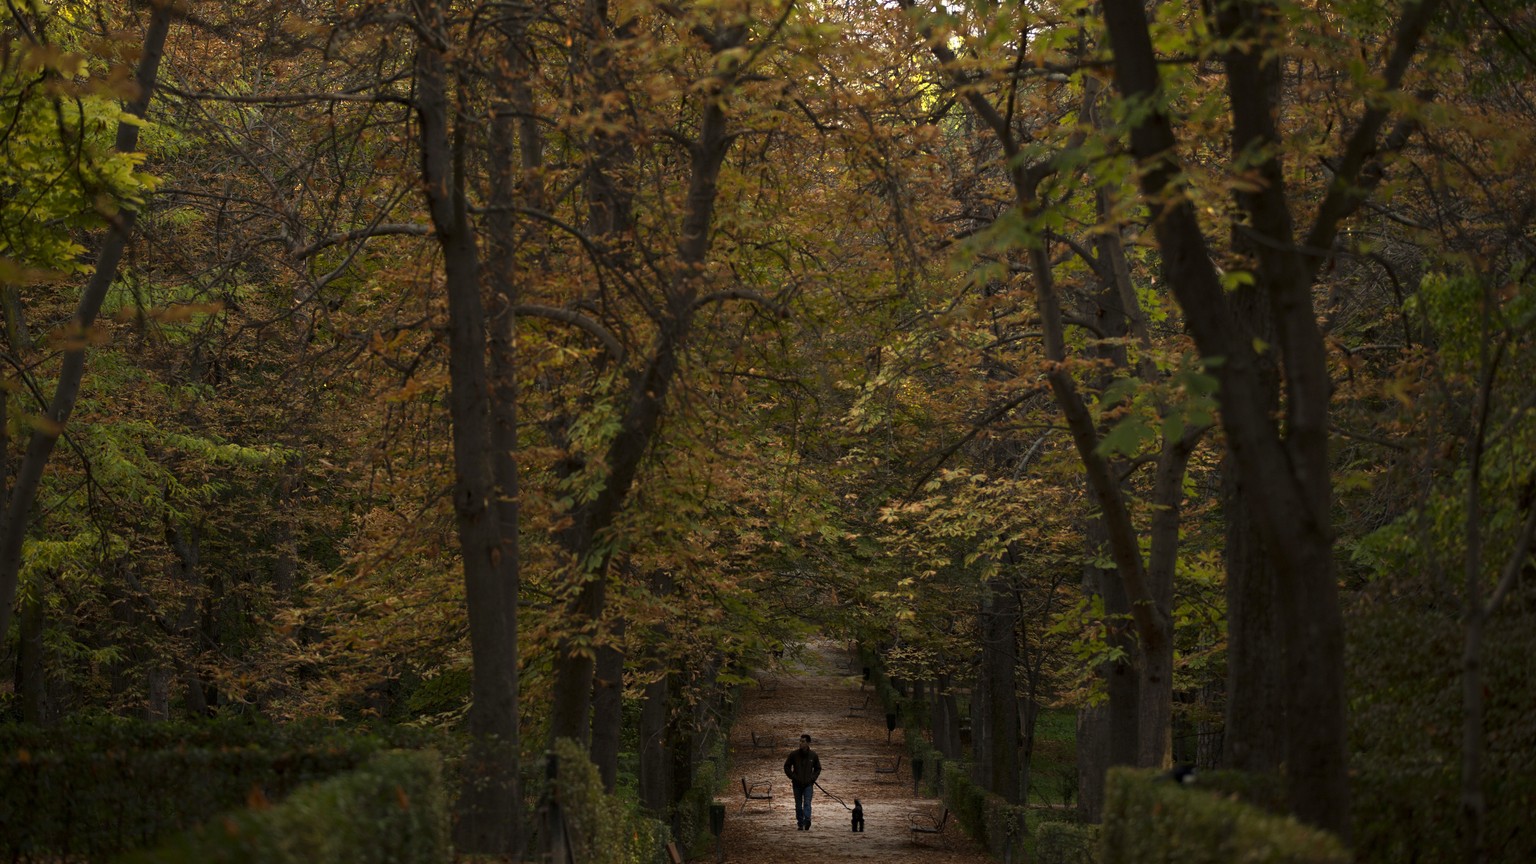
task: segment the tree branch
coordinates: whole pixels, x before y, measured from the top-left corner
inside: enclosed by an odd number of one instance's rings
[[[588,333],[601,342],[615,361],[622,362],[626,353],[621,343],[610,331],[595,320],[572,310],[533,304],[520,304],[513,307],[513,314],[544,318],[572,325]]]
[[[386,223],[332,235],[317,240],[294,252],[293,257],[300,259],[307,258],[330,246],[378,236],[402,235],[407,236],[430,236],[433,232],[432,227],[424,224],[404,223]]]

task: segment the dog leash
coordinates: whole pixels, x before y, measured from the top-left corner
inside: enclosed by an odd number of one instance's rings
[[[846,809],[850,811],[852,810],[844,801],[820,786],[819,781],[814,781],[815,787],[829,797],[836,801]]]

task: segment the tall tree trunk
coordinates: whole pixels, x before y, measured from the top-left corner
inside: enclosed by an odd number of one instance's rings
[[[1105,703],[1094,706],[1081,707],[1077,710],[1075,728],[1077,780],[1077,815],[1080,822],[1091,824],[1101,822],[1104,800],[1106,775],[1109,764],[1108,742],[1110,735],[1109,708]]]
[[[617,786],[619,753],[622,729],[625,656],[618,643],[624,632],[624,623],[621,619],[615,622],[610,640],[599,647],[595,671],[593,734],[590,755],[598,770],[606,792],[615,793]]]
[[[671,805],[673,755],[670,750],[669,721],[672,710],[671,678],[664,663],[651,648],[644,664],[644,672],[651,679],[644,689],[639,732],[639,790],[641,805],[655,818],[665,818]],[[675,585],[668,573],[659,570],[648,573],[647,581],[654,596],[660,600],[673,592]],[[667,626],[662,624],[657,627],[653,644],[665,643],[671,635]]]
[[[486,368],[486,315],[481,295],[479,251],[469,217],[465,190],[463,133],[450,131],[447,63],[437,47],[419,44],[416,57],[417,106],[420,122],[423,187],[438,242],[443,254],[447,289],[450,387],[449,399],[455,471],[453,501],[464,572],[472,665],[471,682],[472,700],[467,723],[472,739],[465,767],[455,839],[460,848],[480,853],[509,854],[516,850],[519,829],[510,815],[516,813],[517,742],[516,595],[502,568],[505,553],[491,456],[490,399]],[[443,9],[433,0],[424,0],[422,26],[443,35]]]
[[[1190,428],[1180,438],[1164,441],[1154,481],[1148,564],[1148,581],[1153,601],[1160,610],[1173,610],[1175,572],[1177,565],[1183,484],[1188,462],[1203,430]],[[1168,765],[1171,746],[1173,675],[1173,643],[1170,624],[1169,638],[1153,646],[1146,646],[1141,654],[1142,667],[1139,682],[1139,740],[1137,764],[1142,767],[1164,768]]]
[[[1284,754],[1286,702],[1282,677],[1271,670],[1284,667],[1283,650],[1276,615],[1279,605],[1273,556],[1266,552],[1253,512],[1239,483],[1230,454],[1222,462],[1222,495],[1226,520],[1226,590],[1228,627],[1225,726],[1223,736],[1223,765],[1229,769],[1277,775],[1285,761]]]
[[[1084,567],[1084,591],[1090,597],[1100,595],[1109,624],[1106,635],[1108,646],[1119,649],[1124,660],[1104,662],[1096,672],[1104,681],[1106,700],[1102,705],[1082,712],[1078,720],[1079,811],[1085,820],[1098,822],[1103,806],[1105,777],[1108,767],[1136,764],[1140,742],[1139,673],[1129,658],[1134,657],[1134,638],[1122,622],[1130,609],[1121,582],[1112,572],[1090,563],[1102,558],[1105,530],[1099,518],[1089,518],[1084,527],[1087,563]]]
[[[1273,557],[1267,553],[1257,515],[1246,499],[1264,492],[1242,488],[1235,459],[1229,453],[1223,460],[1223,503],[1227,521],[1228,677],[1228,768],[1275,773],[1285,762],[1285,719],[1287,707],[1283,677],[1269,671],[1284,668],[1285,652],[1278,619],[1279,599]],[[1242,329],[1241,337],[1250,344],[1280,344],[1268,298],[1254,284],[1237,288],[1229,297],[1235,320]],[[1274,105],[1282,96],[1280,67],[1273,57],[1266,57],[1256,66],[1240,55],[1246,48],[1233,48],[1226,60],[1248,74]],[[1255,356],[1262,404],[1273,415],[1280,411],[1280,373],[1273,350]],[[1216,22],[1224,36],[1236,44],[1261,34],[1244,32],[1244,18],[1229,4],[1224,4]],[[1257,240],[1242,226],[1234,226],[1230,238],[1234,249],[1252,261],[1261,255]],[[1238,160],[1251,143],[1244,134],[1252,134],[1234,124],[1230,147],[1231,159]],[[1259,205],[1252,192],[1234,191],[1234,200],[1246,211]]]
[[[1525,567],[1536,530],[1536,503],[1529,500],[1529,490],[1524,497],[1528,513],[1509,557],[1502,567],[1493,596],[1485,601],[1485,548],[1481,472],[1488,442],[1490,412],[1494,399],[1494,386],[1507,343],[1494,345],[1492,313],[1496,303],[1485,283],[1480,315],[1479,384],[1470,425],[1466,470],[1463,578],[1462,726],[1461,805],[1462,856],[1465,864],[1483,864],[1489,855],[1485,844],[1486,802],[1483,767],[1487,745],[1485,685],[1483,675],[1483,648],[1488,621]]]
[[[532,61],[525,26],[527,9],[511,4],[504,15],[500,63],[493,78],[498,104],[486,146],[490,209],[486,217],[486,269],[491,290],[487,332],[491,463],[501,553],[495,562],[505,615],[497,623],[507,629],[496,640],[509,655],[498,675],[507,691],[500,703],[511,719],[497,729],[506,753],[515,761],[521,753],[518,613],[520,601],[520,481],[518,463],[518,366],[516,358],[516,313],[520,291],[517,251],[522,242],[542,237],[538,225],[521,229],[511,213],[519,204],[539,211],[545,207],[540,175],[543,148],[531,89]],[[487,801],[486,819],[498,818],[490,808],[507,808],[500,817],[510,824],[510,852],[521,854],[526,820],[517,770],[503,775],[497,800]],[[489,842],[502,843],[500,835]]]
[[[1311,296],[1312,286],[1345,217],[1359,206],[1360,173],[1374,151],[1393,100],[1373,99],[1350,131],[1343,154],[1334,164],[1334,179],[1304,240],[1296,236],[1290,214],[1275,111],[1259,64],[1268,51],[1257,49],[1229,54],[1226,64],[1234,138],[1264,157],[1255,167],[1258,190],[1244,202],[1248,226],[1259,239],[1255,284],[1268,295],[1275,319],[1286,394],[1283,432],[1264,401],[1255,345],[1245,341],[1210,255],[1181,164],[1144,5],[1140,0],[1103,0],[1101,6],[1111,43],[1116,84],[1123,96],[1144,108],[1130,130],[1131,148],[1141,167],[1141,185],[1159,246],[1165,283],[1171,286],[1202,357],[1222,359],[1215,367],[1223,422],[1244,489],[1264,491],[1253,500],[1267,545],[1276,554],[1287,689],[1293,703],[1286,716],[1288,798],[1293,811],[1304,821],[1349,837],[1349,795],[1343,666],[1343,626],[1332,550],[1331,489],[1327,451],[1329,383],[1326,352]],[[1383,78],[1387,92],[1397,90],[1438,3],[1422,0],[1405,8]],[[1258,26],[1265,12],[1255,0],[1228,0],[1217,5],[1218,16],[1234,16],[1273,39],[1281,34]]]
[[[947,759],[958,759],[962,757],[959,730],[959,716],[957,700],[951,686],[951,676],[947,673],[941,673],[935,681],[932,709],[933,742],[936,749]],[[935,776],[933,782],[939,781]]]
[[[72,413],[83,379],[88,331],[93,324],[109,288],[116,277],[118,266],[136,221],[137,211],[124,209],[113,216],[93,269],[67,330],[72,339],[65,350],[55,390],[45,415],[51,423],[35,426],[0,520],[0,639],[8,634],[18,586],[22,549],[29,515],[47,462]],[[172,3],[154,3],[135,77],[137,94],[125,107],[126,114],[143,119],[153,93],[159,66],[174,10]],[[135,151],[140,123],[120,122],[114,146],[121,154]]]
[[[184,595],[180,612],[175,622],[175,635],[187,653],[177,660],[185,695],[183,708],[186,716],[191,719],[205,718],[210,713],[203,683],[197,671],[197,658],[200,641],[198,624],[205,593],[200,566],[201,532],[199,526],[179,526],[168,520],[166,527],[166,542],[176,557],[175,574]]]
[[[171,670],[162,666],[153,666],[148,671],[145,682],[146,692],[145,719],[151,723],[164,722],[170,720],[170,685],[174,677]]]
[[[983,767],[985,787],[1012,803],[1020,802],[1018,733],[1019,723],[1016,678],[1017,660],[1016,645],[1019,611],[1015,593],[1006,578],[996,577],[989,581],[987,596],[982,614],[982,669],[977,693],[986,693],[983,715],[985,719],[985,750],[978,750],[976,762]]]
[[[639,791],[641,804],[653,818],[665,818],[670,806],[672,755],[668,748],[668,719],[671,707],[670,680],[661,665],[653,660],[647,666],[646,673],[655,677],[645,688],[640,720],[639,739],[639,758],[640,766]]]
[[[15,672],[15,690],[19,697],[23,722],[40,725],[46,722],[46,690],[43,635],[46,624],[46,608],[39,589],[28,593],[22,598]]]

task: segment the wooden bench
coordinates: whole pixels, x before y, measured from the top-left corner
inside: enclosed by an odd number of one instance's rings
[[[920,835],[937,835],[943,839],[944,832],[950,820],[950,811],[946,807],[941,817],[935,817],[931,812],[921,811],[911,812],[908,817],[910,831],[914,843]]]
[[[902,754],[897,754],[892,762],[887,762],[884,760],[878,760],[875,764],[874,771],[877,775],[884,774],[893,775],[893,780],[898,773],[902,758]]]
[[[766,697],[775,694],[778,688],[778,680],[764,676],[763,678],[758,679],[758,697]]]
[[[757,736],[755,730],[749,729],[750,738],[752,747],[756,749],[774,746],[774,740],[766,736],[762,737]]]
[[[747,778],[741,777],[741,785],[744,798],[739,812],[744,811],[746,804],[755,800],[770,801],[772,798],[770,782],[765,780],[761,781],[748,782]]]
[[[872,699],[872,693],[866,693],[863,703],[858,705],[850,705],[848,711],[848,717],[863,716],[869,706]]]

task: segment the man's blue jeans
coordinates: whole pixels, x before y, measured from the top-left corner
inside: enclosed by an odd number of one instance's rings
[[[794,796],[797,827],[803,830],[809,830],[811,823],[811,809],[814,784],[801,787],[792,783]]]

